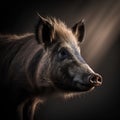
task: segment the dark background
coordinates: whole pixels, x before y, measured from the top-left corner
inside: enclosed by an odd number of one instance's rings
[[[62,20],[70,27],[76,22],[82,18],[86,19],[85,20],[86,26],[86,40],[82,46],[82,53],[84,57],[88,63],[94,70],[102,75],[104,81],[102,86],[97,88],[93,91],[89,93],[83,94],[79,97],[75,97],[75,98],[63,101],[64,100],[51,98],[44,106],[42,109],[41,117],[46,120],[65,120],[63,119],[72,120],[77,120],[100,119],[120,119],[120,60],[120,0],[83,0],[65,1],[55,0],[57,1],[50,0],[52,1],[41,0],[27,1],[21,2],[23,1],[9,1],[5,0],[0,2],[0,33],[5,34],[22,34],[28,32],[34,32],[35,26],[37,24],[38,18],[36,12],[40,12],[40,15],[48,16],[52,16],[58,18]]]

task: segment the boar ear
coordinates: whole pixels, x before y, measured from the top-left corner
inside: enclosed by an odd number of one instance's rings
[[[72,31],[77,38],[79,42],[82,42],[83,41],[85,32],[84,19],[81,20],[72,27]]]
[[[39,43],[43,43],[45,46],[46,44],[46,46],[51,44],[54,38],[54,26],[50,23],[49,19],[43,18],[43,17],[39,15],[39,19],[40,18],[38,23],[36,27],[36,39],[38,42]]]

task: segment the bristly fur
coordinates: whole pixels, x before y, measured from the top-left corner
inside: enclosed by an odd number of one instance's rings
[[[28,33],[20,35],[13,34],[15,35],[7,34],[8,35],[4,34],[0,34],[0,40],[4,40],[2,39],[9,40],[18,40],[31,36],[35,34],[33,33]]]
[[[88,91],[94,86],[89,84],[87,78],[90,73],[95,73],[91,69],[86,63],[83,59],[80,53],[80,48],[79,43],[81,42],[84,35],[84,24],[79,23],[75,24],[74,33],[72,28],[68,28],[62,21],[53,17],[48,17],[44,18],[40,16],[40,20],[36,26],[36,31],[33,33],[28,33],[21,35],[0,35],[0,90],[1,98],[5,99],[1,99],[0,103],[4,103],[0,106],[3,111],[3,115],[4,119],[8,119],[17,120],[15,115],[17,115],[16,110],[18,110],[20,115],[18,119],[23,120],[34,120],[35,115],[40,111],[38,109],[45,99],[52,95],[58,94],[59,93],[63,93],[63,97],[66,99],[68,98],[72,98],[75,96],[79,95],[79,92]]]

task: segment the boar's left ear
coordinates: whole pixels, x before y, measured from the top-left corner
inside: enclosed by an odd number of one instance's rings
[[[43,17],[39,15],[39,19],[40,18],[38,23],[36,27],[36,38],[39,44],[40,43],[41,43],[45,45],[46,46],[50,45],[53,41],[54,37],[54,26],[50,23],[49,19]]]
[[[83,18],[82,20],[77,23],[72,27],[72,31],[77,38],[79,42],[83,42],[84,38],[85,31],[84,20]]]

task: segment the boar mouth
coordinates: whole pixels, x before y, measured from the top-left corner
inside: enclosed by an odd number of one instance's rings
[[[90,90],[93,90],[95,86],[88,84],[84,84],[76,82],[77,83],[67,84],[57,84],[57,88],[63,91],[64,92],[82,92]]]
[[[91,89],[94,89],[96,87],[93,85],[89,84],[77,83],[76,82],[76,86],[75,84],[77,90],[80,91],[87,91]]]
[[[95,82],[91,81],[90,82],[90,83],[77,82],[73,83],[76,85],[74,85],[78,91],[87,91],[91,89],[93,90],[94,88],[102,85],[102,82],[96,81]]]

